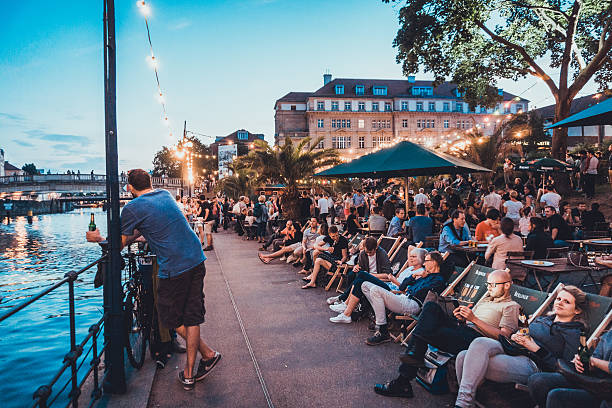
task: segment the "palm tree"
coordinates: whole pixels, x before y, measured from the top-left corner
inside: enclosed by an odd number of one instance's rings
[[[308,179],[320,168],[337,164],[338,160],[337,150],[329,149],[314,150],[323,138],[318,139],[311,143],[311,138],[307,137],[296,145],[288,136],[283,146],[277,146],[271,147],[264,142],[259,140],[255,141],[255,147],[248,155],[240,158],[241,163],[249,166],[257,175],[257,182],[262,183],[270,182],[284,185],[284,210],[289,218],[298,218],[297,201],[299,197],[298,181]]]
[[[255,183],[256,175],[250,168],[241,165],[240,161],[236,161],[227,164],[228,169],[232,172],[233,175],[222,178],[216,186],[216,191],[221,191],[227,195],[227,196],[236,200],[241,196],[247,196],[251,197],[254,193],[256,185]]]

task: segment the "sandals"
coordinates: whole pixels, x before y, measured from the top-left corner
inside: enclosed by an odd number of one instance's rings
[[[304,285],[300,288],[303,289],[307,289],[316,288],[316,285],[312,286],[314,285],[306,284],[308,285]]]
[[[269,264],[270,262],[270,260],[268,260],[264,259],[260,253],[258,253],[258,257],[261,262],[265,264]]]

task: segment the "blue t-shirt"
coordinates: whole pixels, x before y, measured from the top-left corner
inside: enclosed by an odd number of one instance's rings
[[[429,217],[425,216],[416,216],[408,220],[407,224],[412,232],[412,238],[415,243],[421,242],[425,242],[426,237],[432,235],[433,220]]]
[[[203,253],[200,241],[189,225],[185,217],[170,193],[165,190],[157,190],[140,196],[125,204],[121,213],[121,234],[129,236],[134,234],[134,230],[138,230],[146,239],[156,256],[159,267],[159,279],[175,277],[186,271],[191,269],[203,262],[206,258]]]

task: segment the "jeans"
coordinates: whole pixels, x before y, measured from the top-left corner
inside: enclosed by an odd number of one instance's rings
[[[391,312],[405,314],[415,314],[419,312],[420,306],[416,301],[403,294],[394,294],[387,288],[383,288],[371,282],[365,282],[362,287],[363,293],[371,304],[376,317],[376,324],[380,326],[387,324],[386,315],[386,309],[389,309]]]
[[[555,247],[567,247],[571,246],[564,240],[554,240],[553,244],[554,244]]]
[[[538,368],[532,360],[525,356],[510,356],[505,353],[499,341],[486,337],[481,337],[474,340],[467,350],[461,351],[456,357],[456,371],[459,384],[459,389],[455,405],[464,408],[469,408],[473,406],[477,389],[485,379],[500,383],[517,383],[526,384],[529,376],[537,372]]]
[[[598,408],[602,401],[583,389],[577,389],[570,383],[559,373],[537,373],[529,377],[528,382],[529,392],[533,401],[537,403],[540,408]]]
[[[412,334],[410,345],[414,350],[416,355],[424,355],[427,349],[427,345],[430,344],[439,349],[453,354],[457,354],[461,351],[467,349],[474,339],[484,336],[470,326],[461,323],[453,317],[448,316],[444,310],[435,302],[427,302],[423,306],[419,319]],[[406,364],[401,364],[399,368],[400,374],[411,379],[415,377],[417,369]]]
[[[265,238],[267,225],[267,222],[263,221],[258,223],[257,224],[256,238]]]
[[[362,299],[364,298],[364,294],[362,291],[362,284],[365,282],[369,282],[382,288],[388,291],[389,289],[388,285],[384,282],[367,272],[363,271],[359,271],[355,277],[352,284],[347,286],[347,290],[341,295],[342,300],[347,300],[352,288],[352,294]]]

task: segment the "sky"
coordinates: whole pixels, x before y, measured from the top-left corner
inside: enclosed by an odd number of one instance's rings
[[[158,100],[154,72],[147,60],[150,54],[144,19],[135,1],[116,1],[118,150],[120,171],[138,167],[151,169],[155,152],[177,142],[186,120],[188,130],[210,136],[225,136],[240,128],[264,134],[268,142],[274,142],[274,101],[291,91],[314,91],[322,85],[322,75],[327,70],[335,77],[402,79],[401,67],[395,62],[396,50],[391,44],[398,29],[398,5],[385,4],[378,0],[333,1],[329,0],[260,0],[216,1],[153,0],[147,3],[150,7],[149,24],[154,51],[158,62],[160,83],[165,96],[170,126],[164,124],[161,106]],[[54,172],[75,171],[105,173],[102,37],[102,1],[59,1],[26,0],[3,5],[3,19],[0,30],[0,146],[5,152],[5,159],[18,167],[33,162],[40,168]],[[539,108],[553,103],[551,94],[542,82],[530,78],[516,82],[501,79],[499,86],[530,101]],[[596,86],[590,82],[580,95],[595,92]],[[429,79],[428,74],[418,73],[416,79]],[[214,140],[200,137],[207,144]]]

